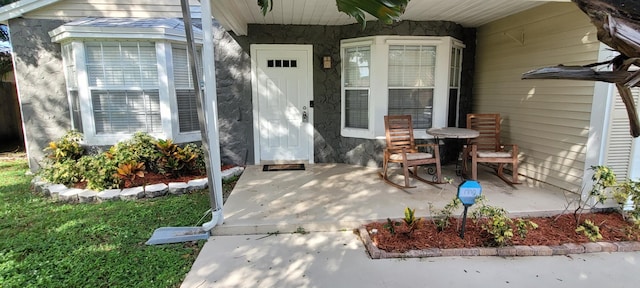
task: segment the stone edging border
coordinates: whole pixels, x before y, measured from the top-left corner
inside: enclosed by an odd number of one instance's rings
[[[640,242],[636,241],[610,242],[570,243],[564,244],[557,246],[517,246],[495,247],[457,248],[446,249],[434,248],[422,250],[411,250],[403,253],[397,252],[389,252],[382,250],[375,246],[365,227],[359,227],[358,233],[367,251],[372,259],[405,258],[444,257],[453,256],[546,256],[576,254],[604,252],[631,252],[640,251]]]
[[[70,188],[62,184],[53,184],[45,181],[37,177],[31,180],[31,189],[36,192],[52,198],[56,201],[74,203],[90,203],[120,200],[135,200],[143,198],[153,198],[163,196],[170,194],[176,195],[187,194],[195,190],[206,189],[208,186],[208,178],[195,179],[187,182],[174,182],[167,184],[162,183],[150,185],[144,187],[135,187],[123,189],[112,189],[100,191],[96,191],[88,189]],[[234,176],[242,174],[245,169],[242,167],[238,166],[222,171],[222,179],[228,179]]]

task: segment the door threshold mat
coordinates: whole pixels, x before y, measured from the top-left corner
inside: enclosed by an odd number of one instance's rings
[[[305,170],[305,168],[304,164],[270,164],[266,165],[263,165],[263,171],[282,171],[301,170]]]

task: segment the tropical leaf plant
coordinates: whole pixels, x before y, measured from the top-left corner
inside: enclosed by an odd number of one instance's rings
[[[389,24],[398,19],[404,12],[410,0],[336,0],[336,4],[339,11],[353,17],[361,24],[363,28],[366,27],[366,13],[372,15],[384,23]],[[257,0],[263,14],[264,15],[273,10],[273,0]]]

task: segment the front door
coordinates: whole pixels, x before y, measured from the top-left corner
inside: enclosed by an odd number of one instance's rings
[[[312,45],[251,45],[252,63],[252,75],[254,118],[254,136],[256,164],[265,163],[282,163],[302,161],[313,163],[313,117],[310,102],[313,98],[312,55]]]

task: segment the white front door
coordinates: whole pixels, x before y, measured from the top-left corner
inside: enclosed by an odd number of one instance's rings
[[[251,45],[254,124],[254,136],[256,163],[307,161],[313,164],[313,117],[310,102],[313,98],[312,55],[312,45]]]

